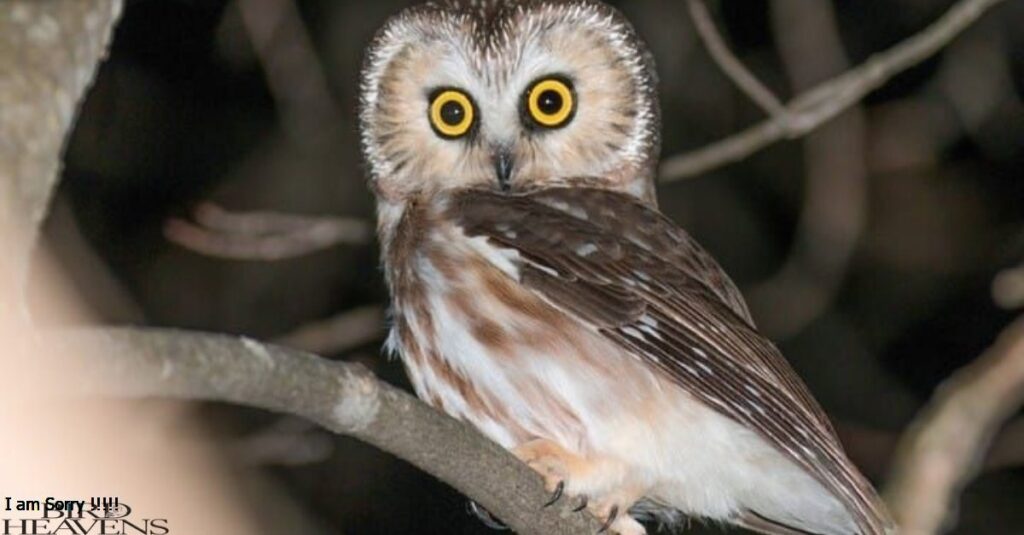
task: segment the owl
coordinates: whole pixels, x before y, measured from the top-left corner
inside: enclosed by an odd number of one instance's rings
[[[378,231],[393,317],[386,348],[401,356],[416,393],[430,405],[472,425],[540,473],[554,497],[579,500],[612,531],[630,535],[646,533],[638,518],[671,522],[687,517],[737,525],[768,534],[887,534],[894,529],[875,491],[847,458],[825,414],[773,344],[757,331],[740,293],[719,266],[690,236],[657,210],[653,184],[659,148],[659,111],[653,60],[630,24],[613,8],[590,0],[463,0],[413,6],[389,20],[372,41],[362,73],[360,119],[363,148],[378,209]]]

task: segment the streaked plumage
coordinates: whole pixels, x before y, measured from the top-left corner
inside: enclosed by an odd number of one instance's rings
[[[657,152],[657,108],[650,60],[627,22],[607,6],[590,2],[451,2],[412,9],[394,18],[377,37],[368,57],[363,86],[363,140],[378,201],[379,227],[394,322],[388,346],[403,358],[416,392],[432,405],[470,423],[541,472],[550,485],[564,480],[567,494],[589,497],[592,511],[622,533],[644,533],[626,510],[669,518],[685,515],[740,524],[768,533],[885,534],[890,523],[875,492],[845,456],[826,416],[774,346],[757,332],[739,292],[714,260],[685,233],[654,208],[652,178]],[[537,80],[565,80],[566,91],[545,103],[560,123],[540,129],[524,109]],[[450,94],[461,109],[442,108],[438,94]],[[563,100],[573,101],[573,113],[556,114]],[[451,121],[442,130],[430,121]]]

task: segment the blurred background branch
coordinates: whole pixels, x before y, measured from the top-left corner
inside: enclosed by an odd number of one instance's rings
[[[949,528],[956,516],[958,497],[967,483],[978,471],[993,439],[1008,418],[1018,411],[1024,401],[1024,316],[1005,329],[989,350],[969,366],[958,372],[942,385],[929,405],[917,418],[901,440],[885,495],[896,521],[905,535],[925,535],[943,532]]]
[[[999,273],[993,281],[992,292],[995,302],[1006,309],[1015,309],[1024,306],[1024,263],[1020,266],[1006,269]]]
[[[338,245],[366,243],[371,240],[372,226],[367,222],[351,218],[322,216],[303,216],[270,212],[252,212],[240,213],[230,212],[211,202],[203,202],[196,208],[193,215],[195,223],[179,218],[170,218],[165,225],[164,232],[167,239],[192,251],[214,257],[237,260],[255,260],[272,261],[292,258],[324,250]]]
[[[383,305],[368,305],[351,310],[347,310],[335,316],[303,325],[291,332],[275,338],[274,342],[280,345],[318,354],[335,354],[342,353],[383,338],[385,327],[385,311]]]
[[[313,44],[294,0],[238,0],[237,4],[245,27],[248,32],[255,52],[259,57],[267,83],[273,94],[285,131],[299,143],[320,143],[328,141],[332,138],[325,134],[345,123],[342,113],[334,99],[319,59],[313,49]]]
[[[703,0],[687,0],[687,4],[693,24],[709,53],[722,70],[749,98],[760,106],[769,116],[782,120],[786,120],[784,116],[787,112],[778,98],[751,73],[733,53],[717,29],[706,4]]]
[[[661,181],[671,181],[700,175],[718,167],[740,160],[765,147],[784,138],[792,139],[803,135],[832,119],[897,74],[927,58],[947,44],[988,10],[1003,0],[959,0],[948,12],[926,29],[884,52],[877,54],[861,65],[814,87],[792,99],[782,113],[730,137],[689,153],[669,157],[662,163],[659,174]]]
[[[121,0],[61,1],[46,2],[11,0],[0,6],[0,227],[19,229],[12,235],[20,237],[5,244],[5,255],[12,259],[18,287],[23,287],[28,268],[30,250],[35,242],[38,228],[46,215],[61,167],[61,153],[66,134],[70,128],[81,97],[91,82],[98,64],[105,53],[122,5]]]
[[[747,293],[748,304],[766,334],[775,339],[792,337],[828,309],[843,280],[867,218],[867,171],[865,161],[865,117],[859,105],[853,104],[833,120],[812,131],[803,139],[804,181],[803,203],[792,244],[782,267],[768,279],[753,286]],[[802,92],[846,71],[849,66],[832,3],[813,0],[774,0],[771,4],[771,19],[781,59],[794,91]]]

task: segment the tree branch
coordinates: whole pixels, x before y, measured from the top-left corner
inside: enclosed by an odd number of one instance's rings
[[[518,533],[559,535],[594,534],[601,526],[591,515],[571,512],[573,504],[566,499],[548,508],[541,508],[548,496],[538,475],[513,456],[466,425],[433,410],[415,398],[380,381],[360,365],[330,361],[308,353],[267,345],[245,338],[162,329],[101,329],[76,331],[55,336],[59,346],[69,351],[84,352],[92,365],[79,382],[87,393],[136,397],[155,396],[230,402],[300,416],[336,433],[353,436],[394,455],[439,478],[489,510]]]
[[[1006,269],[997,274],[993,281],[991,290],[994,301],[1001,307],[1007,309],[1013,309],[1024,306],[1024,263],[1019,266]]]
[[[885,495],[903,535],[935,534],[953,520],[950,511],[954,510],[960,491],[977,472],[994,437],[1004,423],[1024,402],[1024,316],[1003,331],[991,348],[974,362],[958,372],[942,385],[929,405],[916,420],[901,440]]]
[[[355,244],[368,242],[371,238],[372,226],[365,221],[344,217],[322,216],[304,216],[271,212],[230,212],[211,202],[205,202],[197,206],[193,215],[196,223],[176,218],[169,219],[164,226],[165,237],[170,241],[190,250],[213,257],[240,260],[271,261],[289,259],[324,250],[342,244]]]
[[[689,153],[670,157],[663,162],[659,174],[662,181],[670,181],[696,176],[715,168],[745,158],[756,151],[784,138],[797,138],[830,120],[899,73],[933,55],[974,22],[986,11],[1004,0],[961,0],[926,29],[882,53],[877,54],[858,67],[821,84],[793,99],[785,108],[785,113],[772,118],[725,139]]]
[[[733,53],[717,30],[704,0],[688,0],[687,2],[691,18],[698,33],[711,57],[727,76],[753,101],[772,117],[779,118],[786,114],[786,110],[778,98],[751,73]]]
[[[331,138],[324,134],[347,123],[345,115],[331,94],[327,77],[314,49],[313,43],[294,0],[242,0],[236,3],[243,23],[250,37],[254,50],[260,61],[267,84],[275,100],[285,132],[302,143],[325,142]]]
[[[384,307],[380,305],[368,305],[345,311],[332,317],[303,325],[288,333],[272,340],[276,344],[318,354],[338,354],[381,339],[385,332]]]
[[[60,170],[60,157],[65,137],[73,120],[81,96],[91,82],[96,67],[105,53],[114,25],[120,14],[122,2],[118,0],[65,1],[49,2],[11,0],[0,3],[0,227],[21,229],[13,234],[19,235],[14,243],[5,242],[5,255],[18,270],[13,274],[19,288],[23,287],[29,256],[39,225],[45,216]]]
[[[763,331],[776,340],[794,336],[828,309],[843,280],[867,218],[867,170],[865,164],[865,118],[860,106],[853,105],[833,121],[807,136],[802,142],[805,176],[804,199],[793,242],[783,266],[768,279],[758,283],[747,292],[748,304]],[[849,66],[832,3],[818,0],[774,0],[771,5],[771,18],[780,58],[793,87],[798,91],[846,70]]]

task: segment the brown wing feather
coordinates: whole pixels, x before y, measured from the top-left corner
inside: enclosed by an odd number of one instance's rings
[[[772,343],[757,333],[738,291],[714,260],[669,219],[623,194],[584,188],[553,188],[530,193],[507,195],[491,191],[467,190],[454,195],[448,214],[470,236],[486,236],[496,244],[517,250],[522,258],[521,281],[556,306],[572,314],[668,376],[712,408],[755,431],[806,470],[843,501],[865,534],[884,534],[888,520],[873,489],[845,457],[826,415]]]
[[[702,283],[739,317],[751,327],[757,329],[742,294],[712,256],[669,218],[635,198],[600,189],[559,187],[531,192],[530,199],[569,214],[586,214],[586,221],[606,233],[624,238],[654,255],[658,256],[686,275]],[[785,361],[768,357],[764,362],[803,402],[818,412],[817,417],[827,425],[831,434],[836,436],[831,423],[803,384]],[[621,221],[629,221],[628,227],[624,228]]]
[[[660,255],[679,270],[704,284],[711,290],[738,316],[751,325],[754,324],[742,295],[712,257],[684,231],[662,214],[634,198],[615,194],[615,204],[609,204],[609,191],[590,188],[551,188],[531,193],[530,198],[535,201],[564,212],[586,214],[588,222],[602,231],[627,239],[635,245],[655,254]],[[621,221],[630,221],[630,226],[624,229]]]

